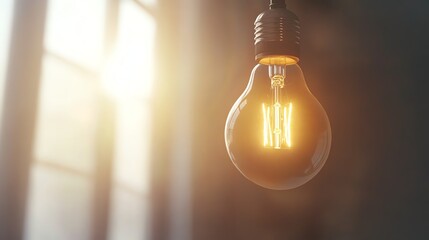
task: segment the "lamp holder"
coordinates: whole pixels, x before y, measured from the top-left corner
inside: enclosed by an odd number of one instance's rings
[[[270,2],[269,9],[259,14],[255,21],[255,60],[262,63],[266,63],[268,58],[285,57],[295,63],[299,61],[300,45],[300,23],[298,17],[292,12],[287,9],[284,0],[271,0]]]

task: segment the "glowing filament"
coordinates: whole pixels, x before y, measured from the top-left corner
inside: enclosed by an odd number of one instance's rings
[[[281,145],[281,133],[282,131],[280,127],[280,111],[281,107],[280,103],[276,102],[278,103],[274,104],[274,139],[275,141],[274,148],[279,149],[280,149]]]
[[[291,123],[292,107],[292,103],[289,103],[289,108],[284,107],[284,114],[285,114],[284,118],[284,122],[285,128],[284,126],[285,132],[285,137],[286,145],[290,148],[292,144],[291,143]]]
[[[292,108],[292,103],[289,103],[288,106],[281,106],[281,104],[277,102],[272,106],[266,106],[263,102],[262,106],[263,116],[263,147],[271,147],[275,149],[288,148],[292,147],[291,136],[291,130]],[[272,130],[272,125],[274,127]],[[272,109],[272,111],[269,110]],[[270,114],[273,113],[273,115]]]

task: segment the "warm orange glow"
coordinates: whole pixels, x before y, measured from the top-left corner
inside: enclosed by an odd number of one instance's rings
[[[262,106],[263,112],[264,125],[263,132],[264,142],[263,140],[263,145],[266,146],[268,145],[268,132],[269,134],[268,125],[268,120],[266,112],[265,104],[263,102]]]
[[[286,144],[289,148],[290,147],[292,146],[291,139],[291,123],[292,107],[292,103],[289,103],[289,107],[288,109],[285,107],[284,111],[286,115],[286,111],[288,110],[287,117],[284,118],[285,126],[285,136]]]
[[[280,127],[280,117],[281,119],[280,112],[281,106],[278,102],[274,104],[274,129],[273,134],[274,132],[274,137],[275,141],[274,148],[279,149],[280,149],[281,145],[281,133],[282,131]]]
[[[295,64],[300,60],[293,56],[285,56],[281,55],[277,56],[275,55],[271,55],[273,56],[268,56],[263,58],[258,62],[261,64],[268,65],[272,64],[273,65],[290,65]]]
[[[286,106],[282,106],[278,102],[272,106],[266,106],[263,102],[262,106],[263,116],[263,147],[271,147],[275,149],[289,148],[292,147],[291,134],[291,129],[292,111],[293,111],[291,102]],[[273,111],[273,116],[269,113]],[[275,127],[272,130],[272,124]],[[269,110],[272,109],[272,111]]]

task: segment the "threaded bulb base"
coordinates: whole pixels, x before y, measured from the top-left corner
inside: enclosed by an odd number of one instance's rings
[[[255,58],[259,63],[266,64],[271,64],[270,61],[276,61],[285,62],[285,64],[293,64],[299,61],[300,45],[300,25],[298,17],[293,13],[285,8],[274,8],[265,11],[258,16],[255,22]]]

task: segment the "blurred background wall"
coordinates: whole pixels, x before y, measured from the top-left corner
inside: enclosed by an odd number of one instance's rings
[[[429,104],[426,62],[429,57],[428,2],[422,0],[400,1],[291,0],[286,3],[302,20],[302,51],[300,63],[310,89],[324,107],[330,118],[333,134],[331,154],[322,171],[311,181],[300,188],[288,191],[275,191],[263,189],[246,180],[231,163],[225,150],[223,133],[225,120],[230,108],[246,86],[251,69],[255,64],[253,52],[253,23],[257,15],[268,7],[268,0],[201,1],[191,0],[98,0],[82,1],[60,0],[3,0],[0,4],[0,90],[1,116],[0,161],[0,239],[295,239],[426,239],[429,232],[429,170],[427,113]]]

